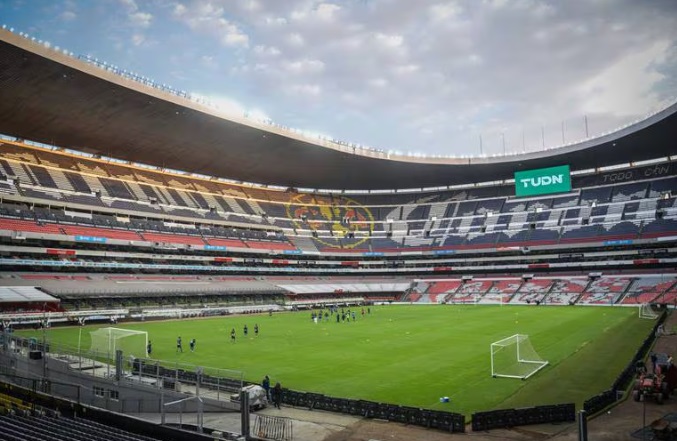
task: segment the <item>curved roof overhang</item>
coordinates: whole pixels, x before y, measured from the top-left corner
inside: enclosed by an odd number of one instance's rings
[[[515,171],[568,164],[574,171],[668,156],[676,152],[674,141],[677,137],[677,104],[638,123],[602,137],[557,149],[502,157],[483,157],[462,159],[442,158],[414,158],[378,152],[359,152],[337,144],[313,142],[291,132],[245,119],[218,116],[211,109],[194,102],[133,81],[47,48],[4,30],[0,30],[0,133],[99,155],[166,168],[253,183],[291,187],[352,190],[401,189],[433,187],[510,179]]]

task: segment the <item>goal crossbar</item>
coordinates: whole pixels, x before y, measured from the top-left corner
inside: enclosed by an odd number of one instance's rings
[[[652,307],[653,306],[649,303],[644,303],[639,306],[639,318],[644,319],[656,319],[660,316],[659,315]]]
[[[491,352],[491,372],[493,377],[519,378],[525,380],[532,376],[549,364],[549,362],[541,358],[536,352],[530,342],[528,335],[516,334],[505,338],[491,344],[490,348]]]
[[[101,352],[102,350],[108,353],[110,357],[114,356],[116,350],[124,347],[119,341],[127,337],[137,336],[142,337],[143,342],[137,342],[138,347],[133,348],[138,355],[147,356],[148,334],[146,331],[141,331],[126,329],[111,327],[106,327],[90,332],[92,349],[94,351]],[[132,350],[132,348],[123,348],[125,349]]]

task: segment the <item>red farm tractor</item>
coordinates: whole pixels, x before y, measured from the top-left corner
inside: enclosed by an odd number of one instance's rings
[[[658,404],[662,404],[668,398],[670,393],[668,384],[664,381],[663,377],[660,373],[652,374],[640,371],[639,376],[636,380],[632,394],[634,401],[644,401],[653,397]]]

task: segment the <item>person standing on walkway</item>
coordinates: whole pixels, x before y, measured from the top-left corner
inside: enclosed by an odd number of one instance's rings
[[[276,383],[273,390],[273,399],[275,407],[279,409],[281,408],[282,392],[282,390],[280,382],[276,382]]]
[[[263,380],[262,383],[262,387],[265,391],[266,395],[266,399],[270,402],[271,401],[270,388],[270,379],[268,375],[266,375]]]

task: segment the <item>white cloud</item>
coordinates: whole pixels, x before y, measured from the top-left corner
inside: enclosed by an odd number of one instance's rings
[[[228,28],[222,37],[221,40],[224,45],[231,46],[248,46],[249,41],[249,37],[245,33],[241,32],[238,28],[233,26]]]
[[[205,68],[214,69],[218,67],[218,63],[215,57],[213,56],[204,55],[200,57],[200,61],[201,63]]]
[[[186,14],[187,10],[186,6],[180,3],[176,3],[173,10],[173,14],[178,17],[179,16],[184,16],[182,15]]]
[[[173,10],[173,16],[181,21],[194,31],[200,33],[206,33],[215,37],[222,45],[232,47],[249,47],[249,36],[234,22],[226,18],[226,10],[222,7],[209,2],[192,2],[189,7],[184,4],[177,4]]]
[[[253,52],[258,55],[262,56],[271,57],[275,57],[281,54],[281,52],[278,48],[274,46],[257,45],[253,48]]]
[[[67,10],[63,12],[58,16],[63,20],[66,21],[71,21],[76,19],[77,18],[77,14],[75,12],[68,10]]]
[[[375,78],[371,79],[368,81],[369,85],[374,87],[377,88],[385,88],[390,83],[385,78],[379,77],[380,78]]]
[[[322,92],[322,87],[316,84],[295,84],[290,86],[287,90],[293,94],[297,94],[306,97],[318,97]]]
[[[413,74],[419,71],[420,70],[420,66],[415,64],[408,64],[404,65],[396,66],[394,69],[395,74],[400,75],[408,75]]]
[[[333,20],[336,16],[337,12],[341,10],[341,7],[337,5],[329,3],[323,3],[317,6],[316,14],[318,18],[325,21],[329,21]]]
[[[132,37],[132,42],[134,45],[135,46],[139,46],[144,43],[145,39],[145,36],[141,34],[134,34]]]
[[[129,14],[129,18],[134,25],[141,27],[148,27],[150,24],[153,17],[150,13],[138,12],[133,13]]]
[[[663,62],[670,47],[670,42],[665,40],[656,42],[643,50],[627,55],[586,81],[578,88],[578,92],[581,97],[581,110],[593,113],[609,113],[615,116],[633,116],[638,114],[638,110],[643,109],[648,110],[664,103],[659,100],[657,95],[651,87],[665,77],[652,68],[652,64]]]
[[[295,32],[288,35],[287,35],[286,39],[289,45],[299,47],[303,46],[305,44],[305,40],[302,36],[301,34]]]
[[[125,8],[127,12],[127,16],[130,22],[133,26],[145,28],[150,26],[151,22],[153,18],[153,15],[147,12],[141,11],[138,5],[135,0],[119,0],[120,4]]]
[[[390,48],[398,48],[402,46],[404,41],[403,36],[399,35],[389,35],[381,33],[374,33],[374,37],[377,42],[385,47]]]
[[[456,17],[461,14],[462,8],[455,2],[448,2],[446,3],[439,3],[431,6],[429,10],[430,15],[432,20],[436,22],[440,22],[448,20]]]
[[[290,73],[295,74],[305,74],[309,75],[321,73],[325,69],[325,64],[321,61],[317,60],[305,59],[301,59],[303,60],[292,61],[284,63],[285,70]]]

